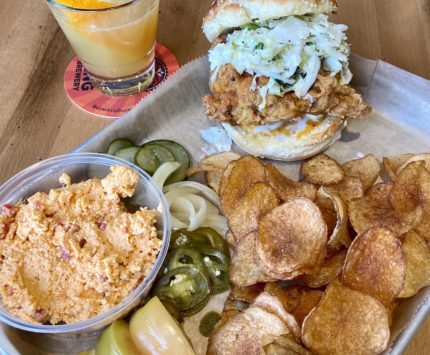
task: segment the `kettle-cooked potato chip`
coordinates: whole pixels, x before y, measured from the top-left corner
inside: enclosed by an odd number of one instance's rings
[[[264,347],[265,355],[311,355],[311,353],[300,344],[297,341],[293,336],[289,335],[284,335],[276,338],[269,344]]]
[[[404,153],[406,154],[401,154],[396,156],[386,157],[383,158],[383,163],[385,171],[390,178],[395,182],[397,174],[396,173],[399,167],[403,164],[414,155],[410,153]]]
[[[430,212],[427,208],[423,213],[423,217],[421,221],[414,229],[417,233],[418,233],[428,242],[430,242]]]
[[[319,205],[318,201],[315,202],[319,208],[323,218],[327,226],[328,235],[331,236],[336,227],[337,223],[337,213],[333,206],[332,208],[323,207]]]
[[[259,264],[258,257],[256,251],[256,245],[257,233],[253,232],[244,237],[236,246],[236,249],[231,260],[229,271],[230,280],[234,285],[242,287],[252,285],[259,282],[273,281],[275,279],[265,273]]]
[[[300,268],[291,272],[286,272],[280,273],[273,270],[268,267],[267,263],[265,263],[259,258],[258,258],[261,267],[268,276],[272,277],[272,281],[288,281],[293,280],[302,275],[312,272],[314,268],[307,267],[303,268]]]
[[[414,228],[422,237],[428,241],[430,241],[430,173],[427,168],[427,163],[424,161],[412,161],[401,170],[395,183],[391,197],[394,208],[401,211],[403,208],[422,209],[422,218],[419,224]],[[408,201],[411,205],[407,205]]]
[[[351,201],[349,205],[349,216],[352,226],[357,233],[361,233],[373,227],[381,227],[388,228],[398,236],[410,230],[420,223],[422,215],[422,210],[418,209],[411,212],[401,213],[396,213],[391,204],[390,200],[390,196],[394,183],[390,182],[375,184],[362,198]]]
[[[417,208],[417,207],[429,202],[430,198],[430,172],[425,167],[425,161],[416,161],[407,165],[400,173],[397,177],[391,192],[391,200],[393,208],[399,213],[411,212]]]
[[[406,272],[406,259],[401,247],[401,242],[390,230],[382,228],[372,228],[357,236],[352,243],[347,253],[342,273],[342,282],[347,286],[354,289],[368,294],[376,298],[384,304],[391,304],[403,288]]]
[[[414,227],[417,232],[427,239],[430,235],[430,173],[426,168],[426,161],[418,160],[410,163],[401,170],[396,179],[391,194],[391,200],[394,210],[399,214],[415,213],[418,211],[422,210],[422,217],[420,223],[415,226]]]
[[[251,306],[243,312],[250,319],[251,319],[255,334],[257,335],[256,339],[260,345],[264,347],[266,345],[274,338],[281,335],[290,334],[290,330],[287,324],[277,315],[262,308],[255,306]],[[240,352],[237,351],[232,354],[237,354]],[[222,354],[226,354],[225,352]]]
[[[220,182],[222,177],[223,171],[219,170],[215,170],[211,171],[205,171],[204,175],[206,183],[212,190],[218,194],[219,194],[219,190]]]
[[[403,288],[398,296],[400,298],[411,297],[418,293],[423,287],[430,286],[430,249],[426,242],[419,234],[414,231],[410,231],[403,236],[402,249],[405,255],[407,265],[405,283]]]
[[[280,202],[276,193],[269,185],[263,182],[257,182],[252,186],[239,203],[228,216],[228,225],[230,230],[233,234],[236,242],[240,242],[241,238],[250,233],[257,230],[259,218],[264,215],[280,204]]]
[[[212,332],[208,340],[207,355],[234,355],[239,353],[248,354],[262,354],[264,350],[259,341],[259,335],[254,325],[254,319],[247,316],[243,311],[234,315],[218,328],[216,325],[216,332]],[[285,328],[285,332],[287,332],[285,325],[275,317],[266,312],[262,311],[260,316],[268,315],[267,320],[271,320],[275,319],[276,325]]]
[[[294,316],[298,324],[301,326],[304,319],[318,303],[323,295],[323,291],[313,289],[298,285],[282,286],[277,283],[267,283],[265,287],[265,292],[277,297],[281,302],[286,311]]]
[[[430,242],[430,210],[429,206],[425,206],[423,212],[423,216],[420,223],[413,229],[419,234],[428,242]]]
[[[284,321],[287,326],[289,330],[289,334],[291,334],[300,339],[300,328],[294,316],[285,310],[283,306],[281,301],[275,296],[267,292],[263,292],[253,302],[250,307],[258,307],[266,311],[275,315],[280,319]]]
[[[389,323],[389,324],[391,328],[393,317],[393,315],[395,307],[397,307],[398,303],[399,302],[395,301],[389,304],[384,305],[386,309]]]
[[[277,207],[260,219],[258,226],[257,253],[261,264],[265,266],[264,270],[269,270],[277,274],[290,273],[305,268],[311,268],[320,265],[325,257],[327,238],[327,227],[317,206],[310,200],[303,198],[295,198],[287,201]]]
[[[222,171],[222,170],[215,166],[210,164],[205,164],[201,162],[197,163],[199,164],[193,166],[189,168],[186,172],[187,177],[190,177],[199,173],[204,172],[209,172],[213,171],[218,172]]]
[[[333,200],[325,193],[322,193],[322,188],[325,186],[320,186],[317,192],[317,196],[315,201],[313,202],[321,209],[327,209],[336,212],[335,209]],[[327,192],[328,188],[326,185],[326,190]]]
[[[300,276],[298,279],[306,285],[312,288],[320,288],[328,284],[337,277],[339,276],[342,270],[346,256],[346,251],[340,251],[334,255],[324,261],[320,268],[316,268],[313,272]]]
[[[236,245],[237,244],[233,234],[230,230],[227,230],[225,237],[225,238],[230,246],[234,248]]]
[[[343,179],[345,175],[344,171],[337,161],[328,156],[324,154],[320,154],[304,162],[301,167],[300,171],[303,177],[308,181],[317,184],[322,185],[326,185],[338,183]]]
[[[303,181],[299,182],[296,182],[289,179],[278,170],[275,166],[271,164],[266,164],[266,176],[267,182],[276,192],[281,200],[285,201],[292,198],[301,197],[307,198],[313,201],[316,197],[317,189],[315,185],[311,183]]]
[[[190,168],[187,172],[187,176],[192,176],[200,172],[220,171],[222,172],[227,166],[230,162],[238,159],[241,157],[239,154],[232,152],[223,152],[210,155],[201,160],[198,164]]]
[[[201,162],[205,162],[204,163],[213,165],[217,167],[222,170],[224,170],[231,161],[238,160],[242,156],[234,152],[229,151],[225,151],[225,152],[216,153],[208,156],[204,158]]]
[[[216,323],[212,329],[210,336],[213,336],[226,322],[234,316],[241,312],[235,309],[224,309],[221,315],[221,319]]]
[[[349,235],[348,226],[348,220],[347,205],[343,200],[338,193],[329,190],[323,186],[318,190],[318,195],[323,198],[327,198],[331,200],[333,204],[334,208],[336,212],[337,219],[335,227],[332,232],[329,236],[327,246],[330,251],[336,250],[334,251],[340,250],[342,246],[347,247],[351,244],[351,239]]]
[[[222,195],[221,194],[226,186],[227,186],[230,176],[230,175],[237,163],[237,160],[235,160],[233,161],[227,165],[227,167],[223,170],[219,185],[218,192],[219,195]]]
[[[425,166],[427,170],[430,170],[430,153],[420,153],[422,154],[417,154],[411,157],[398,168],[396,172],[396,175],[399,175],[402,170],[409,164],[412,162],[417,161],[425,161]]]
[[[298,306],[300,301],[301,296],[305,287],[297,285],[287,286],[283,286],[278,282],[269,282],[265,284],[264,291],[278,298],[281,302],[284,308],[288,313],[292,313]]]
[[[249,303],[238,299],[234,299],[229,296],[224,303],[223,312],[225,311],[232,310],[240,312],[246,310],[248,307],[249,309]]]
[[[369,154],[362,158],[349,161],[343,164],[342,167],[346,175],[360,178],[363,184],[364,190],[366,190],[372,186],[375,182],[379,176],[381,168],[379,163],[373,154]]]
[[[289,319],[290,315],[284,310],[279,300],[275,297],[262,294],[255,301],[248,309],[235,315],[229,319],[221,327],[217,327],[217,331],[212,333],[209,339],[208,345],[207,354],[221,355],[252,354],[264,354],[263,347],[267,345],[279,336],[291,334],[289,324],[283,319]],[[268,309],[261,308],[258,303]]]
[[[338,193],[347,204],[351,201],[362,197],[364,193],[363,183],[358,177],[347,176],[340,182],[336,184],[325,186],[325,188],[329,191]]]
[[[240,201],[256,182],[264,182],[266,178],[266,170],[264,165],[256,158],[246,156],[234,161],[236,162],[228,178],[228,181],[224,188],[220,192],[220,204],[221,210],[225,216],[228,216],[238,204]]]
[[[230,292],[229,297],[236,300],[240,300],[248,303],[252,303],[258,295],[264,291],[265,285],[264,283],[258,283],[249,286],[241,287],[233,285]]]
[[[336,280],[329,287],[319,303],[304,321],[302,329],[302,340],[306,347],[316,354],[329,355],[343,355],[347,354],[362,355],[378,354],[387,348],[390,335],[389,323],[386,309],[378,300],[367,294],[348,288]]]

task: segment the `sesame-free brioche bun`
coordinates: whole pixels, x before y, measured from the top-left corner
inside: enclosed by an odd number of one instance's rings
[[[203,30],[208,40],[212,42],[221,34],[230,29],[239,27],[255,21],[262,21],[294,15],[301,15],[315,13],[329,13],[337,10],[337,4],[335,0],[215,0],[203,21]]]
[[[281,122],[272,125],[262,126],[234,126],[223,122],[223,126],[231,138],[238,147],[247,153],[258,157],[284,161],[295,161],[305,159],[317,154],[326,149],[341,137],[341,132],[348,122],[344,119],[332,116],[327,116],[312,126],[308,125],[305,117],[293,123],[288,121],[287,126],[282,126]]]

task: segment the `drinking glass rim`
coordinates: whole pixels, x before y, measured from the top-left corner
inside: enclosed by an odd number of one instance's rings
[[[131,0],[127,2],[121,4],[106,8],[96,9],[87,9],[77,8],[65,5],[59,3],[55,0],[47,0],[47,2],[59,8],[76,12],[94,13],[99,12],[109,11],[129,6],[130,5],[139,1],[141,0]]]

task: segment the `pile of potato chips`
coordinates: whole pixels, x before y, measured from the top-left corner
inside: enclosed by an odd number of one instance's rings
[[[430,154],[408,154],[383,158],[384,173],[378,160],[372,155],[340,164],[325,154],[319,155],[303,163],[300,169],[302,180],[297,182],[286,178],[273,164],[265,164],[257,158],[227,152],[207,157],[189,171],[190,175],[204,171],[208,185],[220,195],[221,209],[228,221],[227,239],[234,250],[229,271],[232,289],[221,319],[210,336],[208,354],[310,354],[378,354],[385,350],[389,342],[392,313],[399,299],[413,296],[422,288],[430,285]]]

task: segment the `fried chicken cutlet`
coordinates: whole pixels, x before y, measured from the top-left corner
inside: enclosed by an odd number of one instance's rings
[[[369,113],[372,109],[363,102],[361,95],[349,86],[341,84],[338,75],[334,76],[321,69],[314,84],[313,84],[305,98],[298,98],[294,92],[287,92],[283,97],[271,94],[267,94],[264,108],[259,108],[263,100],[258,88],[252,88],[253,77],[247,73],[239,74],[231,64],[225,64],[220,67],[214,81],[210,80],[210,87],[213,95],[206,95],[203,99],[205,114],[214,120],[235,125],[248,124],[257,125],[268,124],[287,119],[298,119],[307,113],[318,115],[326,114],[342,118],[358,118]],[[263,76],[256,79],[256,83],[259,88],[266,85],[269,79]]]

